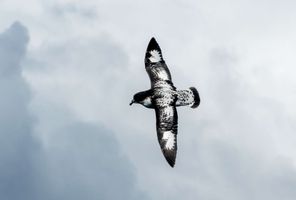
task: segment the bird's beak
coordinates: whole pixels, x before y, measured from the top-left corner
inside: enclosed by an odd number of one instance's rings
[[[135,101],[134,102],[134,98],[130,103],[129,105],[131,106]]]

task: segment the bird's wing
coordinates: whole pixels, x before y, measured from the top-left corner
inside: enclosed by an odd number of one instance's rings
[[[159,143],[164,156],[171,167],[174,167],[176,157],[177,149],[177,136],[178,122],[178,118],[177,111],[175,106],[166,106],[164,107],[157,107],[155,108],[156,114],[156,118],[157,134]]]
[[[154,38],[152,38],[149,43],[146,51],[145,60],[145,67],[148,74],[150,78],[151,83],[151,87],[154,87],[155,84],[160,81],[163,81],[171,83],[172,82],[171,77],[170,71],[169,70],[163,59],[161,50],[158,44]]]

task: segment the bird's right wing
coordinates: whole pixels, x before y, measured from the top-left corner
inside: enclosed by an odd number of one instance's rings
[[[171,83],[171,75],[169,70],[164,60],[163,59],[161,50],[158,44],[154,38],[152,38],[149,43],[146,51],[145,60],[145,67],[148,74],[150,78],[151,83],[151,87],[155,87],[153,86],[159,81],[166,81],[170,83]]]
[[[178,118],[177,111],[175,106],[167,106],[165,107],[157,107],[155,108],[156,114],[156,118],[157,134],[159,143],[163,154],[167,161],[170,165],[172,167],[174,167],[177,151],[177,138]]]

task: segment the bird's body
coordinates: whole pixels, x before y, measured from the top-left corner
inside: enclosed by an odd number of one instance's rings
[[[172,81],[170,72],[162,56],[161,50],[155,39],[152,37],[147,48],[145,59],[145,67],[151,81],[151,89],[141,92],[136,93],[130,105],[133,103],[138,103],[148,108],[154,109],[156,114],[156,123],[158,140],[164,155],[170,166],[174,167],[177,151],[177,139],[178,117],[176,107],[179,106],[185,106],[189,105],[193,108],[197,107],[200,102],[199,95],[196,89],[192,87],[186,90],[177,90]]]

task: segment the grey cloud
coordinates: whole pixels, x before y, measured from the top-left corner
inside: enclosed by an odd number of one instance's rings
[[[49,105],[33,104],[31,108],[35,113],[34,105],[46,109],[46,123],[51,128],[41,131],[38,127],[42,121],[36,112],[37,119],[33,119],[28,109],[32,96],[30,89],[22,76],[22,69],[21,64],[26,52],[26,48],[29,38],[26,28],[19,23],[15,23],[0,35],[0,49],[1,55],[0,64],[1,68],[0,87],[1,100],[0,105],[1,110],[0,117],[0,198],[8,200],[26,199],[25,200],[43,199],[47,200],[60,199],[148,199],[147,195],[138,188],[135,170],[128,158],[121,151],[121,147],[112,133],[103,127],[76,120],[66,109],[61,109],[55,105]],[[41,138],[43,131],[47,133],[49,139],[44,142]]]
[[[96,10],[92,7],[86,7],[78,6],[78,5],[73,3],[61,4],[58,3],[53,6],[52,5],[52,9],[53,13],[59,17],[63,16],[63,17],[67,15],[68,14],[80,15],[80,16],[91,19],[97,17],[97,15]]]
[[[34,120],[27,110],[27,106],[30,99],[30,93],[29,89],[21,75],[21,62],[25,54],[27,44],[29,40],[28,34],[26,28],[16,21],[10,28],[0,34],[0,92],[1,96],[0,109],[0,149],[0,199],[33,199],[38,198],[38,190],[41,191],[41,189],[36,181],[36,177],[40,181],[42,177],[38,178],[40,174],[35,163],[41,162],[40,151],[40,146],[33,136],[32,132]]]
[[[19,75],[21,70],[20,66],[20,62],[24,55],[26,50],[26,46],[29,40],[28,34],[26,29],[18,22],[15,22],[11,27],[1,34],[0,39],[1,45],[0,54],[1,66],[0,73],[3,78],[6,76],[17,74]]]
[[[114,136],[111,132],[101,127],[91,126],[89,124],[73,122],[58,129],[51,136],[50,152],[47,153],[47,166],[53,189],[54,199],[83,199],[87,197],[87,199],[147,199],[146,195],[137,189],[136,181],[136,177],[134,172],[134,168],[128,160],[120,151],[120,144],[113,138]]]

